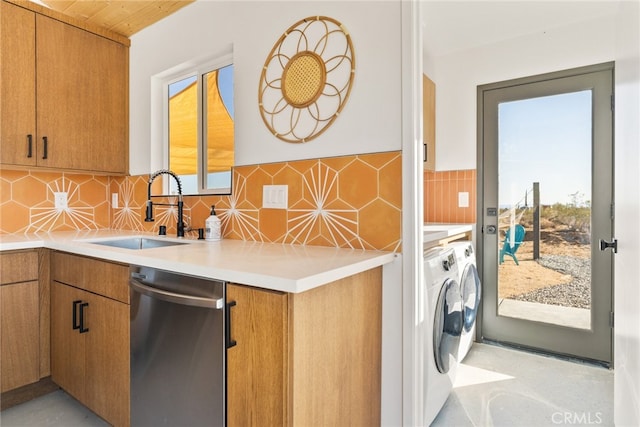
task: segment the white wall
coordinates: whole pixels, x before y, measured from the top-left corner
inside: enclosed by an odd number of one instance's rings
[[[398,150],[402,149],[401,36],[402,4],[400,0],[367,2],[357,1],[283,1],[213,1],[199,0],[131,37],[130,62],[130,171],[131,175],[146,174],[161,168],[161,154],[151,146],[160,143],[163,128],[152,111],[160,108],[160,98],[152,102],[151,83],[152,77],[186,62],[224,52],[233,44],[235,91],[235,165],[248,165]],[[308,143],[290,144],[275,138],[264,125],[258,107],[258,91],[260,75],[267,56],[284,31],[303,18],[316,15],[327,16],[340,21],[350,33],[354,47],[356,72],[349,100],[336,121],[321,135]],[[400,425],[402,421],[402,307],[402,273],[400,256],[384,273],[383,329],[382,418],[383,425]]]
[[[615,256],[615,292],[614,391],[615,401],[614,410],[616,426],[640,426],[640,263],[640,229],[639,225],[640,211],[640,29],[640,2],[623,2],[617,21],[615,111],[615,152],[616,235],[620,251]]]
[[[595,21],[588,21],[516,38],[493,44],[434,58],[425,54],[425,70],[436,84],[436,170],[476,169],[477,119],[476,102],[478,85],[610,61],[614,59],[615,39],[615,20],[612,15]]]
[[[151,145],[159,142],[159,123],[151,114],[150,80],[152,76],[193,59],[214,54],[233,44],[235,79],[236,166],[397,150],[401,149],[401,106],[400,44],[401,9],[399,1],[371,2],[288,1],[284,2],[214,1],[199,0],[131,37],[130,63],[130,171],[132,175],[148,173],[160,167],[157,160],[150,160]],[[312,141],[301,144],[286,143],[272,136],[262,121],[258,107],[258,91],[260,75],[267,56],[284,31],[303,17],[322,15],[339,20],[351,34],[355,52],[356,74],[349,100],[338,118],[329,129]],[[154,153],[152,159],[160,158]]]

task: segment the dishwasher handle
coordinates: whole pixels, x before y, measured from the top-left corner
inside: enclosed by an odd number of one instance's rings
[[[224,298],[210,298],[186,295],[172,292],[156,288],[149,286],[131,277],[130,282],[130,287],[134,290],[145,295],[169,302],[184,305],[208,308],[219,309],[224,308]]]

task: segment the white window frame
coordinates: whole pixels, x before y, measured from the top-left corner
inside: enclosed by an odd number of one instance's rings
[[[230,178],[229,187],[210,189],[206,187],[207,178],[204,168],[203,156],[206,150],[203,139],[203,98],[204,94],[203,85],[203,75],[229,65],[233,65],[233,46],[230,45],[222,51],[214,55],[210,55],[180,64],[155,75],[151,79],[152,92],[151,101],[151,122],[152,132],[151,151],[150,156],[153,170],[168,169],[169,161],[169,85],[196,75],[198,82],[198,95],[197,108],[199,113],[197,123],[197,150],[198,154],[197,169],[197,193],[188,193],[198,195],[227,195],[232,193],[232,172]],[[171,180],[163,180],[163,194],[167,195],[171,194]],[[154,143],[154,139],[159,139],[160,143]],[[154,149],[161,152],[154,152]]]

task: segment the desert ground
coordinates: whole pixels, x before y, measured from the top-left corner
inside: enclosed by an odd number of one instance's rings
[[[544,224],[541,234],[540,253],[542,259],[538,261],[533,259],[532,227],[524,222],[526,232],[524,242],[517,250],[516,255],[520,265],[516,265],[512,258],[505,256],[504,263],[499,266],[498,275],[499,279],[499,298],[517,299],[569,306],[577,306],[588,309],[590,295],[589,283],[585,283],[585,277],[590,276],[589,262],[591,246],[588,242],[588,233],[577,231],[563,225]],[[566,292],[582,294],[577,297],[583,301],[575,303],[576,298],[561,296]],[[579,274],[582,278],[576,291],[576,279]],[[576,270],[580,273],[575,276],[566,272]],[[544,300],[539,300],[537,295],[545,294]],[[555,268],[546,267],[542,264],[554,265]],[[558,296],[554,297],[556,289]],[[573,264],[573,268],[569,265],[564,264]]]

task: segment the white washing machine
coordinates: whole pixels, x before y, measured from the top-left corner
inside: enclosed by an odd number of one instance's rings
[[[455,251],[457,260],[459,275],[458,280],[460,285],[463,304],[463,326],[458,357],[458,361],[462,361],[469,351],[475,338],[476,320],[481,298],[481,283],[477,269],[475,253],[472,241],[459,241],[457,242],[452,242],[447,246]]]
[[[451,392],[457,371],[459,349],[463,320],[462,300],[458,278],[457,260],[453,249],[438,247],[424,251],[425,287],[423,295],[427,296],[426,319],[426,336],[424,340],[424,409],[424,425],[429,425],[441,409]]]

